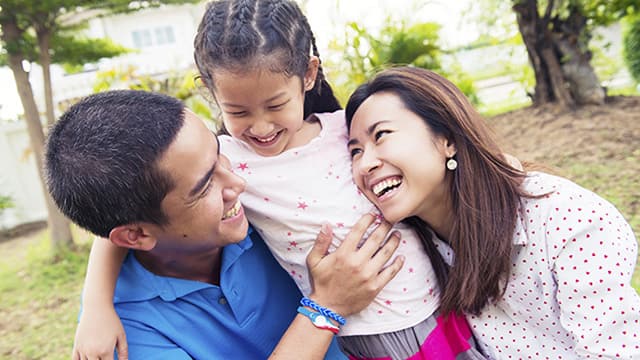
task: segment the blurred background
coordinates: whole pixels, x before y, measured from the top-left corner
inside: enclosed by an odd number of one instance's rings
[[[409,65],[436,70],[458,85],[492,126],[504,149],[526,162],[537,163],[596,192],[615,204],[640,236],[640,3],[636,0],[458,0],[454,1],[374,0],[298,0],[314,31],[325,73],[343,105],[355,87],[380,70],[393,65]],[[92,236],[73,226],[56,210],[43,188],[41,170],[45,132],[63,111],[83,96],[110,89],[130,88],[163,92],[179,98],[215,128],[219,114],[215,105],[198,80],[193,60],[193,38],[207,2],[199,1],[0,0],[0,249],[4,256],[0,263],[0,358],[23,359],[64,359],[70,355],[88,251]],[[638,265],[632,282],[640,290],[640,270]]]

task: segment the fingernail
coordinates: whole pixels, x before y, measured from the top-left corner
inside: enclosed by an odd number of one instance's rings
[[[332,233],[330,224],[329,224],[325,222],[321,226],[321,233],[322,233],[327,236],[331,236],[331,232]]]

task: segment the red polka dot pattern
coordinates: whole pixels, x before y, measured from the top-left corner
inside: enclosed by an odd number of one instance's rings
[[[637,242],[630,226],[612,205],[597,195],[567,180],[542,173],[532,173],[523,185],[530,194],[549,194],[541,199],[522,199],[514,238],[515,247],[512,272],[503,297],[485,308],[480,316],[468,316],[471,327],[485,352],[497,359],[556,359],[601,358],[640,359],[640,297],[629,284],[637,258]]]

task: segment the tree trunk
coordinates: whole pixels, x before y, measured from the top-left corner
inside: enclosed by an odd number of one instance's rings
[[[586,18],[581,14],[580,9],[572,9],[571,14],[568,19],[551,18],[554,2],[550,0],[544,16],[538,13],[538,0],[525,0],[517,2],[513,7],[517,17],[518,26],[527,50],[536,78],[535,94],[533,96],[534,105],[541,105],[546,103],[555,102],[564,107],[572,108],[576,105],[589,104],[600,104],[604,103],[605,94],[590,63],[591,56],[585,42],[589,40],[585,30]],[[581,42],[581,38],[586,40]]]
[[[7,54],[8,60],[8,64],[13,73],[17,88],[24,111],[31,145],[34,154],[48,213],[48,222],[53,251],[56,252],[64,247],[73,247],[73,240],[68,221],[59,210],[53,201],[47,190],[45,185],[43,169],[44,147],[45,138],[40,118],[34,98],[32,88],[28,77],[28,73],[23,70],[22,63],[25,57],[18,51],[11,51]],[[4,19],[0,25],[2,28],[2,38],[5,44],[16,44],[21,35],[20,31],[16,23],[9,20]]]
[[[36,31],[39,49],[39,54],[40,64],[42,68],[43,74],[44,95],[46,107],[46,117],[48,126],[52,126],[55,120],[52,85],[51,80],[51,73],[50,68],[51,64],[50,47],[51,33],[48,31],[39,29]]]

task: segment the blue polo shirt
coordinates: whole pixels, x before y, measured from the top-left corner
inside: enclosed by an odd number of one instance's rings
[[[294,283],[275,261],[258,234],[250,230],[250,234],[240,243],[227,246],[223,249],[220,286],[194,281],[155,275],[144,268],[131,253],[126,257],[120,272],[115,292],[114,306],[122,321],[129,343],[129,359],[266,359],[270,354],[293,319],[301,296]],[[334,341],[325,358],[330,359],[346,359]]]

